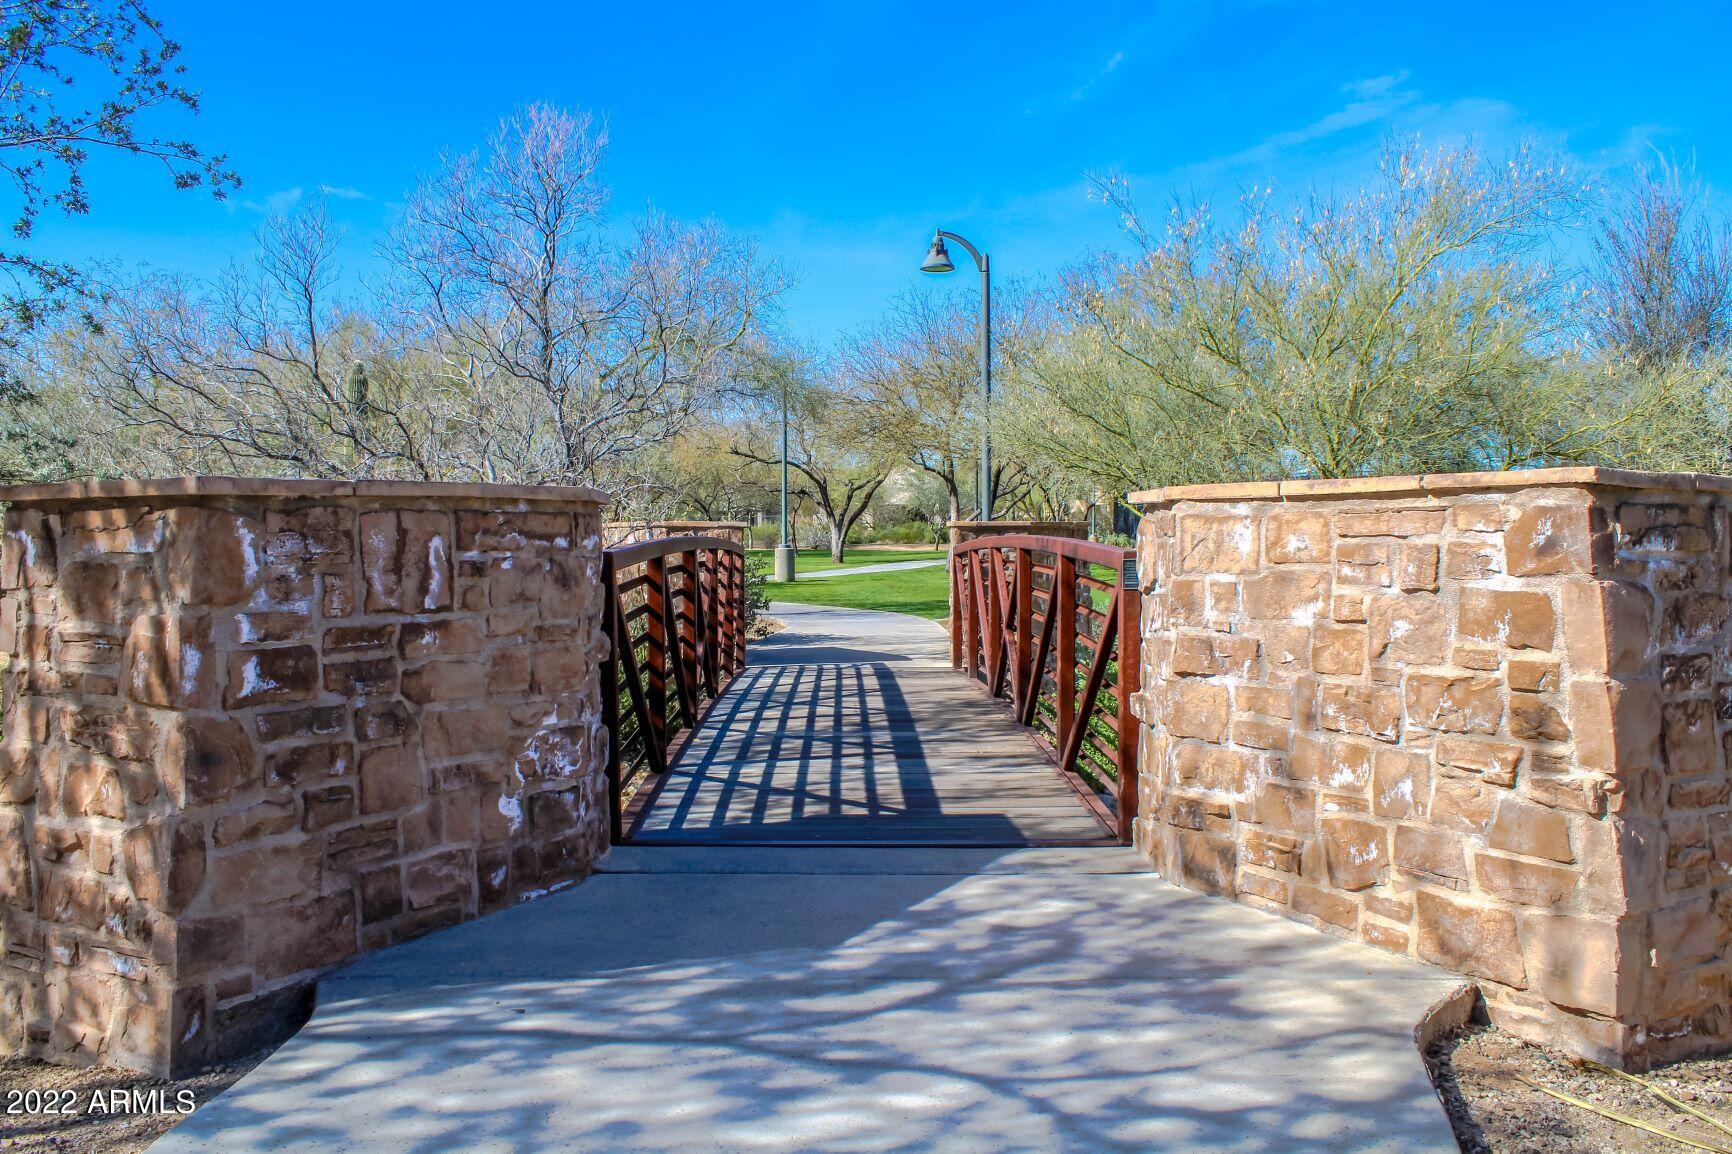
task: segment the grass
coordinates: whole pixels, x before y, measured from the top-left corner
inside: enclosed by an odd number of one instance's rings
[[[771,600],[902,613],[933,620],[944,620],[948,615],[948,569],[940,566],[889,572],[854,574],[788,583],[765,582],[765,590]]]
[[[940,560],[948,557],[948,550],[890,547],[867,549],[854,546],[847,551],[845,561],[839,565],[832,561],[828,550],[797,550],[796,555],[796,573],[815,572],[833,569],[905,561]],[[750,551],[773,561],[774,549],[761,549]]]

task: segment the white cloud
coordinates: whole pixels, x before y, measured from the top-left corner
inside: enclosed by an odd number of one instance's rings
[[[1098,85],[1116,71],[1125,59],[1125,51],[1119,50],[1114,52],[1096,72],[1084,83],[1073,91],[1070,96],[1071,101],[1080,101],[1087,98]]]
[[[244,207],[255,212],[268,215],[286,212],[300,201],[304,193],[304,189],[298,185],[268,194],[262,201],[254,200],[245,200],[241,202]]]
[[[322,183],[319,187],[319,193],[331,198],[345,200],[368,200],[372,199],[369,194],[355,188],[346,186],[334,186]]]

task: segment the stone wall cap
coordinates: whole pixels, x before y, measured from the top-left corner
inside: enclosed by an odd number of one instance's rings
[[[612,498],[603,490],[588,486],[526,485],[485,483],[375,480],[344,481],[309,479],[217,476],[184,476],[167,478],[99,480],[0,486],[0,500],[16,504],[45,504],[226,497],[297,499],[434,499],[446,501],[481,500],[553,505],[604,504]]]
[[[1656,472],[1589,466],[1572,466],[1535,469],[1414,475],[1245,482],[1162,487],[1128,494],[1127,503],[1147,507],[1183,501],[1212,501],[1283,500],[1334,497],[1366,497],[1432,495],[1551,486],[1592,486],[1655,490],[1732,492],[1732,477],[1705,473]]]
[[[1004,519],[980,520],[967,519],[947,522],[947,528],[1010,527],[1041,526],[1061,526],[1068,527],[1087,524],[1087,522],[1063,520],[1008,520]]]

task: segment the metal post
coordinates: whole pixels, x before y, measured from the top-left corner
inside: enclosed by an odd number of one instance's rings
[[[933,245],[922,268],[924,272],[943,273],[955,271],[943,242],[947,239],[955,241],[971,256],[981,274],[979,455],[977,485],[977,518],[982,521],[991,521],[994,511],[994,500],[990,445],[991,361],[991,285],[989,256],[958,234],[941,228],[936,230]]]
[[[796,576],[796,553],[789,536],[789,406],[787,389],[785,384],[782,394],[781,447],[781,520],[780,539],[775,552],[774,577],[777,582],[792,582]]]
[[[988,253],[978,255],[981,278],[980,389],[980,480],[979,485],[980,503],[979,520],[990,521],[993,516],[994,498],[991,465],[989,416],[991,399],[991,308],[990,265]]]

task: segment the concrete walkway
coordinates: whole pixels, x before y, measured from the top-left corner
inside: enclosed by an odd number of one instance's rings
[[[930,559],[910,561],[877,563],[859,566],[827,569],[806,573],[797,573],[797,579],[825,578],[839,576],[892,572],[945,566],[947,562],[943,559]]]
[[[900,614],[776,602],[768,611],[787,628],[752,645],[747,667],[714,708],[631,832],[632,841],[670,843],[981,845],[1108,843],[1109,835],[1007,711],[950,666],[948,633],[936,623]]]
[[[613,851],[597,877],[560,894],[369,957],[322,985],[319,1010],[298,1037],[153,1147],[162,1154],[211,1151],[684,1151],[991,1151],[1453,1152],[1456,1148],[1413,1043],[1414,1023],[1459,980],[1243,907],[1166,886],[1126,849],[941,850],[624,847]]]

